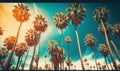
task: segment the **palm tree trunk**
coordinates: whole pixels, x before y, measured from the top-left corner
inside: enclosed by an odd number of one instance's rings
[[[108,69],[109,70],[110,70],[107,62],[106,57],[104,57],[106,65]]]
[[[16,69],[17,71],[18,67],[20,60],[21,57],[18,57],[17,66],[16,64]]]
[[[69,43],[68,44],[68,58],[70,58],[70,54]],[[70,64],[68,67],[69,71],[70,69]]]
[[[34,45],[34,49],[31,61],[29,69],[30,71],[32,68],[33,62],[36,49],[37,43],[37,41],[35,40],[36,44]],[[35,34],[35,38],[36,40],[36,32]]]
[[[23,56],[20,58],[20,62],[18,66],[18,71],[22,62]]]
[[[24,70],[24,68],[28,55],[30,48],[29,46],[27,53],[27,54],[24,61],[23,65],[22,70]]]
[[[113,46],[117,56],[120,63],[120,56],[117,48],[115,44],[111,39],[110,42],[111,42]]]
[[[76,28],[75,26],[75,30],[77,42],[78,46],[78,50],[80,57],[82,69],[85,70],[83,61],[82,56],[81,50],[80,47],[80,43],[78,33],[76,29]]]
[[[91,47],[93,54],[95,61],[97,69],[98,71],[98,66],[95,53],[94,54],[94,50],[93,47]]]
[[[38,71],[38,66],[40,53],[40,39],[39,41],[38,52],[38,63],[37,61],[36,66],[36,67]],[[41,38],[41,32],[39,32],[40,36]]]
[[[110,62],[110,60],[108,56],[107,59],[110,65],[112,70],[113,70],[113,68]]]
[[[22,22],[21,22],[18,29],[16,37],[16,40],[14,45],[11,51],[7,61],[6,67],[3,69],[8,70],[9,69],[11,60],[13,55],[13,53],[15,49],[19,35],[20,29],[22,25]]]
[[[114,58],[114,56],[111,49],[110,44],[108,40],[108,35],[107,37],[106,29],[102,20],[100,20],[100,23],[103,28],[106,41],[106,43],[108,47],[108,49],[110,53],[111,59],[112,57],[113,64],[116,70],[118,70],[116,62]]]

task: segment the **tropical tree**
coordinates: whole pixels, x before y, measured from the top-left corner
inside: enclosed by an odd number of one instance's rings
[[[27,31],[25,36],[25,40],[27,44],[27,45],[32,46],[34,46],[33,54],[32,57],[29,69],[31,70],[33,63],[35,52],[37,44],[40,39],[39,33],[32,29],[31,29]]]
[[[65,39],[65,40],[68,44],[68,58],[70,58],[70,51],[69,44],[71,41],[71,37],[70,36],[66,36]],[[70,64],[69,66],[69,71],[70,69]]]
[[[34,28],[35,30],[39,32],[39,36],[41,36],[41,33],[46,31],[46,30],[48,26],[47,22],[45,18],[46,17],[44,17],[41,15],[37,15],[35,18],[34,22],[33,20]],[[40,52],[40,39],[39,41],[38,44],[39,42],[38,51],[38,62],[36,64],[38,70],[38,65]]]
[[[27,21],[28,20],[30,15],[29,12],[28,6],[25,5],[21,3],[22,4],[14,5],[13,14],[13,18],[14,16],[16,20],[20,22],[20,24],[17,32],[16,39],[15,43],[12,49],[8,58],[7,65],[5,69],[9,69],[9,65],[14,51],[16,46],[19,35],[20,29],[22,25],[22,23]]]
[[[0,29],[0,35],[3,35],[3,31],[1,26]]]
[[[17,66],[16,64],[16,69],[17,71],[20,61],[21,60],[23,60],[21,58],[24,54],[26,51],[27,45],[25,44],[27,43],[21,42],[16,46],[15,53],[18,57]]]
[[[112,52],[108,38],[107,31],[104,23],[105,23],[107,19],[108,19],[110,15],[109,16],[109,11],[105,9],[107,8],[104,7],[100,7],[94,11],[94,19],[99,21],[100,24],[103,29],[104,34],[107,46],[110,53],[110,55],[112,59],[112,61],[116,70],[117,70],[117,66],[116,62],[114,58],[113,52]]]
[[[109,68],[106,57],[108,56],[108,50],[105,44],[100,44],[98,49],[104,57],[107,68],[109,69]]]
[[[96,66],[98,71],[98,64],[97,66],[96,56],[93,48],[95,44],[97,41],[95,37],[91,34],[87,34],[84,40],[84,41],[86,45],[87,46],[91,47],[92,51],[94,55]]]
[[[82,53],[80,47],[80,43],[78,34],[77,30],[77,26],[81,23],[81,21],[84,19],[86,10],[87,9],[83,8],[83,5],[78,3],[72,3],[68,9],[67,7],[67,12],[68,12],[67,16],[69,17],[69,21],[71,19],[72,20],[72,24],[73,24],[75,30],[76,36],[78,47],[79,54],[80,56],[81,64],[83,71],[85,69],[84,66],[83,60],[82,57]]]
[[[115,44],[111,38],[109,37],[110,33],[112,33],[113,31],[113,34],[115,30],[114,27],[113,28],[111,24],[107,24],[109,23],[107,22],[104,23],[106,30],[106,31],[108,35],[108,39],[111,43],[113,46],[117,56],[120,62],[120,56],[117,48]],[[103,29],[100,25],[98,28],[98,31],[103,33],[104,35]]]

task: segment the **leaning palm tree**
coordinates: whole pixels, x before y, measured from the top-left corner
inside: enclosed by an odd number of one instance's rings
[[[61,42],[61,46],[63,46],[63,28],[64,30],[67,26],[67,22],[68,22],[67,16],[65,16],[62,12],[58,12],[60,13],[57,13],[54,19],[54,23],[57,28],[61,30],[61,34],[62,38]]]
[[[108,50],[105,44],[100,44],[98,49],[99,51],[104,57],[107,68],[109,69],[106,57],[108,56]]]
[[[1,26],[0,29],[0,35],[3,35],[3,31]]]
[[[92,51],[94,55],[96,66],[98,71],[98,65],[96,60],[96,56],[93,48],[95,44],[97,41],[95,37],[91,34],[87,34],[84,40],[86,45],[87,46],[91,47]]]
[[[77,26],[81,23],[81,21],[84,19],[86,10],[87,9],[83,8],[83,5],[78,3],[72,3],[68,9],[67,7],[67,12],[68,12],[67,16],[69,17],[69,21],[71,18],[72,22],[73,26],[74,25],[76,36],[78,47],[78,49],[80,57],[82,67],[83,71],[85,69],[84,66],[83,60],[82,57],[82,53],[80,47],[80,43],[78,34],[77,30]]]
[[[114,27],[113,28],[111,24],[108,24],[108,22],[103,23],[105,24],[106,31],[108,35],[108,38],[111,43],[113,46],[117,56],[120,62],[120,56],[117,48],[115,44],[111,38],[110,40],[109,34],[113,32],[113,34],[115,30]],[[101,27],[102,26],[98,27],[98,31],[103,33],[104,35],[103,28]],[[117,29],[119,27],[118,25]]]
[[[105,23],[107,19],[108,19],[110,15],[109,16],[109,11],[105,9],[107,8],[104,7],[100,7],[94,11],[94,15],[95,13],[94,18],[94,19],[99,21],[100,24],[103,29],[104,34],[107,46],[110,53],[110,55],[112,59],[115,69],[117,70],[117,66],[116,62],[114,58],[113,52],[112,52],[108,38],[107,31],[104,23]]]
[[[8,63],[5,69],[8,69],[9,68],[9,64],[11,60],[12,56],[16,46],[19,35],[20,29],[22,25],[22,23],[27,21],[28,20],[30,15],[29,12],[28,6],[25,6],[25,5],[21,3],[22,4],[15,5],[13,11],[13,18],[14,16],[16,20],[20,22],[20,23],[16,37],[15,45],[14,45],[10,54],[8,58],[7,64]]]
[[[26,32],[25,40],[27,44],[27,45],[32,46],[34,46],[33,54],[32,57],[29,69],[31,70],[33,63],[35,52],[37,44],[40,39],[39,32],[38,34],[35,30],[31,29],[29,30],[27,31],[29,32]]]
[[[70,58],[70,51],[69,44],[71,41],[71,37],[70,36],[66,36],[65,39],[65,40],[68,44],[68,58]],[[68,65],[69,67],[69,71],[70,69],[70,65]]]
[[[45,18],[46,17],[44,17],[41,15],[37,15],[35,18],[34,22],[33,20],[34,28],[35,30],[39,32],[39,36],[41,36],[41,33],[46,31],[46,30],[48,26],[47,22]],[[39,41],[38,44],[39,42],[38,51],[38,62],[36,64],[38,70],[38,65],[40,52],[40,39]]]

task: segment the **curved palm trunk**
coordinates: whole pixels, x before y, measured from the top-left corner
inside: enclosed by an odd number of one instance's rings
[[[12,49],[8,58],[7,63],[5,69],[6,70],[8,70],[10,66],[10,64],[13,54],[14,51],[16,46],[19,35],[20,29],[22,25],[22,22],[21,22],[18,29],[16,37],[16,40],[14,45]]]
[[[27,54],[24,61],[23,65],[22,70],[24,70],[24,68],[28,55],[30,48],[29,46],[27,53]]]
[[[110,53],[110,55],[112,59],[113,64],[116,70],[118,70],[116,62],[114,58],[114,56],[111,49],[110,44],[108,40],[108,36],[106,32],[106,29],[102,20],[100,20],[100,23],[103,28],[104,32],[103,30],[105,36],[107,47],[108,45],[108,49]]]
[[[36,70],[38,70],[38,66],[40,53],[40,39],[39,41],[38,52],[38,62],[36,64]],[[40,38],[41,36],[41,31],[40,33]]]
[[[68,44],[68,56],[70,59],[70,54],[69,43]],[[68,67],[69,71],[70,69],[70,64]]]
[[[119,60],[120,63],[120,56],[117,48],[115,44],[111,39],[110,42],[111,42],[113,46],[117,56]]]
[[[16,69],[17,71],[18,67],[20,60],[21,57],[18,57],[17,66],[16,64]]]
[[[98,71],[98,66],[95,53],[94,52],[93,46],[91,49],[92,49],[93,54],[95,61],[97,69]]]
[[[110,60],[108,56],[107,58],[109,63],[112,70],[113,70],[113,68],[110,62]]]
[[[76,29],[76,28],[75,26],[75,30],[77,42],[78,46],[78,50],[80,57],[82,69],[85,70],[83,61],[82,56],[81,50],[80,47],[80,43],[78,33]]]
[[[106,65],[108,69],[109,71],[110,69],[108,65],[106,57],[104,57]]]

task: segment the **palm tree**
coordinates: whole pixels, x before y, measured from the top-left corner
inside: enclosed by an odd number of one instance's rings
[[[87,34],[84,40],[86,45],[90,47],[91,47],[92,51],[94,55],[96,66],[98,71],[98,64],[97,66],[96,56],[93,48],[95,44],[97,41],[95,37],[91,34]]]
[[[71,41],[71,40],[70,36],[66,36],[65,39],[65,40],[68,44],[68,58],[70,58],[70,51],[69,44]],[[70,69],[70,64],[69,66],[69,71]]]
[[[94,17],[95,20],[99,20],[99,22],[101,26],[103,29],[104,34],[107,46],[110,53],[110,55],[112,59],[115,69],[117,70],[117,66],[116,62],[114,58],[114,56],[112,52],[108,38],[107,31],[104,23],[105,23],[107,19],[108,19],[110,15],[109,16],[109,12],[108,9],[107,11],[105,7],[101,7],[97,9],[94,11],[95,16]]]
[[[103,23],[105,24],[106,31],[108,35],[109,40],[113,46],[117,56],[120,62],[120,58],[118,50],[115,44],[112,40],[113,39],[110,39],[109,35],[110,33],[115,31],[114,26],[113,28],[111,24],[108,24],[108,22]],[[103,28],[101,27],[102,26],[98,27],[98,31],[102,32],[104,35]]]
[[[76,36],[78,47],[78,49],[80,57],[82,67],[83,71],[85,68],[84,67],[83,58],[82,60],[82,55],[80,47],[80,43],[78,34],[77,29],[78,24],[80,24],[83,19],[84,19],[86,10],[87,9],[83,8],[83,5],[78,3],[72,3],[69,8],[67,8],[68,15],[66,15],[70,18],[69,21],[71,18],[72,22],[73,26],[74,25]]]
[[[0,35],[3,35],[3,31],[1,26],[0,29]]]
[[[8,58],[7,65],[5,69],[9,69],[9,65],[14,51],[16,46],[19,35],[20,29],[22,25],[22,23],[27,21],[28,20],[30,15],[29,12],[28,6],[25,6],[25,5],[21,3],[22,4],[15,5],[13,11],[13,18],[14,16],[16,20],[20,22],[20,23],[16,37],[15,45],[14,45],[10,54]]]
[[[107,68],[109,69],[106,57],[108,56],[108,50],[105,44],[100,44],[99,46],[99,50],[104,57]]]
[[[37,44],[40,39],[39,32],[38,34],[35,30],[31,29],[26,32],[25,40],[27,44],[27,45],[32,46],[34,46],[33,54],[32,57],[29,69],[31,70],[34,58],[36,48]]]
[[[8,49],[4,47],[0,48],[0,63],[2,66],[2,62],[3,63],[5,58],[8,54]]]
[[[63,48],[63,28],[64,30],[67,26],[67,22],[68,22],[67,16],[65,16],[62,12],[58,12],[60,13],[57,13],[54,19],[54,23],[57,28],[61,30],[61,35],[62,37],[61,44]]]
[[[116,24],[114,26],[113,32],[115,36],[116,34],[116,37],[119,41],[120,39],[120,23]]]
[[[22,42],[20,43],[16,46],[15,53],[18,57],[17,65],[16,66],[16,71],[18,69],[19,63],[21,58],[25,52],[27,50],[25,50],[27,47],[26,43]]]
[[[41,33],[46,31],[46,30],[48,26],[47,21],[44,19],[46,18],[41,15],[37,15],[35,18],[34,22],[33,20],[34,28],[35,30],[39,32],[39,36],[41,36]],[[39,42],[38,51],[38,62],[36,64],[38,70],[38,65],[40,52],[40,39],[39,41],[38,44]]]

